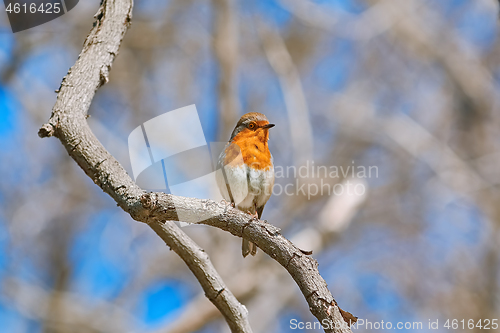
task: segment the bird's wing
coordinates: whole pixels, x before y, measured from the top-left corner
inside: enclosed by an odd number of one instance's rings
[[[219,189],[224,199],[234,204],[237,204],[245,198],[248,191],[246,178],[247,178],[246,166],[244,164],[242,155],[239,146],[236,144],[229,142],[219,156],[216,173],[216,178]]]
[[[224,170],[224,163],[226,155],[226,150],[230,143],[227,143],[222,152],[220,153],[217,165],[216,174],[216,181],[220,192],[222,196],[225,200],[234,204],[234,200],[229,186],[228,185],[227,176]]]

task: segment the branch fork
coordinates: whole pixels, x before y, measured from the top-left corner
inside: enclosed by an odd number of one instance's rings
[[[63,80],[49,121],[40,128],[38,134],[41,138],[55,136],[60,140],[68,153],[89,177],[125,211],[135,220],[146,223],[164,240],[167,245],[181,257],[198,280],[208,298],[223,315],[233,333],[252,333],[248,320],[248,310],[240,303],[226,286],[210,261],[209,256],[172,221],[178,221],[177,211],[189,212],[188,216],[193,216],[193,221],[182,221],[208,225],[228,232],[238,237],[245,236],[285,268],[298,285],[307,302],[312,313],[322,324],[327,319],[331,324],[324,332],[335,332],[352,333],[349,327],[357,319],[349,313],[340,309],[327,287],[326,283],[319,273],[317,261],[307,256],[308,252],[300,249],[279,233],[280,229],[264,221],[249,220],[247,214],[225,204],[210,200],[178,197],[169,194],[147,192],[138,187],[119,163],[100,143],[90,129],[86,121],[87,112],[97,89],[109,80],[109,72],[122,40],[130,24],[133,5],[132,0],[103,0],[95,17],[96,21],[85,42],[78,59]],[[196,221],[195,216],[207,216],[207,212],[211,217],[201,222]]]

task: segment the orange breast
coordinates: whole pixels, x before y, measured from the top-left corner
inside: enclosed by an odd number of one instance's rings
[[[257,170],[266,170],[272,167],[271,154],[268,148],[268,134],[267,130],[260,129],[256,131],[244,130],[234,137],[232,142],[233,144],[226,148],[226,156],[224,164],[237,165],[243,162]],[[237,155],[241,152],[241,156]]]

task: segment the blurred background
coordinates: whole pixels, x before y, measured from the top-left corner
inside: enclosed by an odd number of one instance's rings
[[[370,322],[422,322],[423,328],[406,331],[429,331],[427,322],[439,320],[440,332],[447,319],[500,319],[500,43],[496,0],[372,0],[168,1],[136,0],[132,23],[111,71],[110,82],[98,90],[87,119],[96,136],[130,173],[127,137],[136,127],[162,113],[195,103],[207,142],[226,141],[240,115],[253,111],[265,113],[272,123],[270,146],[276,165],[284,170],[262,216],[303,249],[313,249],[321,272],[340,307]],[[37,130],[49,118],[61,80],[76,60],[99,5],[100,0],[84,0],[65,16],[36,28],[12,34],[5,11],[0,11],[0,327],[1,332],[229,332],[226,324],[183,262],[145,225],[132,220],[82,172],[56,139],[38,139]],[[290,320],[314,321],[302,294],[285,270],[261,251],[253,258],[241,259],[241,239],[206,225],[183,228],[206,251],[231,291],[248,307],[253,332],[291,332]],[[310,173],[294,176],[291,170],[303,166]],[[348,183],[359,189],[348,193]],[[357,332],[373,331],[360,326]]]

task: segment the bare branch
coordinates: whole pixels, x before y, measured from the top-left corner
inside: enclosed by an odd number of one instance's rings
[[[104,2],[96,15],[96,22],[85,42],[78,60],[63,80],[51,118],[39,131],[40,137],[55,136],[60,140],[70,155],[93,181],[114,199],[120,207],[136,220],[148,223],[159,236],[180,255],[199,280],[207,296],[222,313],[233,332],[250,332],[245,309],[227,289],[209,261],[208,256],[171,221],[178,219],[178,213],[186,213],[193,218],[191,222],[199,220],[199,216],[213,216],[201,223],[219,228],[239,237],[245,236],[283,266],[291,275],[299,287],[309,305],[311,311],[321,323],[328,321],[330,326],[325,332],[352,332],[345,323],[354,322],[356,318],[340,309],[327,287],[325,280],[321,277],[317,268],[318,263],[303,252],[279,233],[279,229],[265,222],[251,219],[248,214],[215,201],[180,197],[162,193],[147,193],[138,187],[119,163],[102,145],[93,134],[86,121],[86,114],[96,90],[108,80],[109,71],[131,19],[132,0],[109,0]]]
[[[154,223],[150,224],[151,228],[182,258],[196,277],[202,286],[206,296],[219,310],[224,316],[230,327],[232,332],[252,332],[251,328],[248,321],[248,311],[236,298],[226,286],[209,259],[208,254],[183,232],[171,220],[164,223]]]
[[[39,136],[44,137],[53,135],[59,138],[71,156],[94,182],[114,198],[122,208],[133,215],[140,203],[139,199],[144,193],[130,178],[125,171],[100,143],[91,131],[85,119],[93,97],[97,89],[108,80],[109,71],[125,33],[130,23],[133,4],[131,0],[111,0],[103,2],[95,17],[96,22],[85,42],[79,58],[62,82],[51,118],[39,131]],[[224,316],[233,332],[251,332],[246,310],[226,287],[206,255],[190,238],[171,222],[150,225],[156,233],[183,259],[198,279],[206,295]]]

